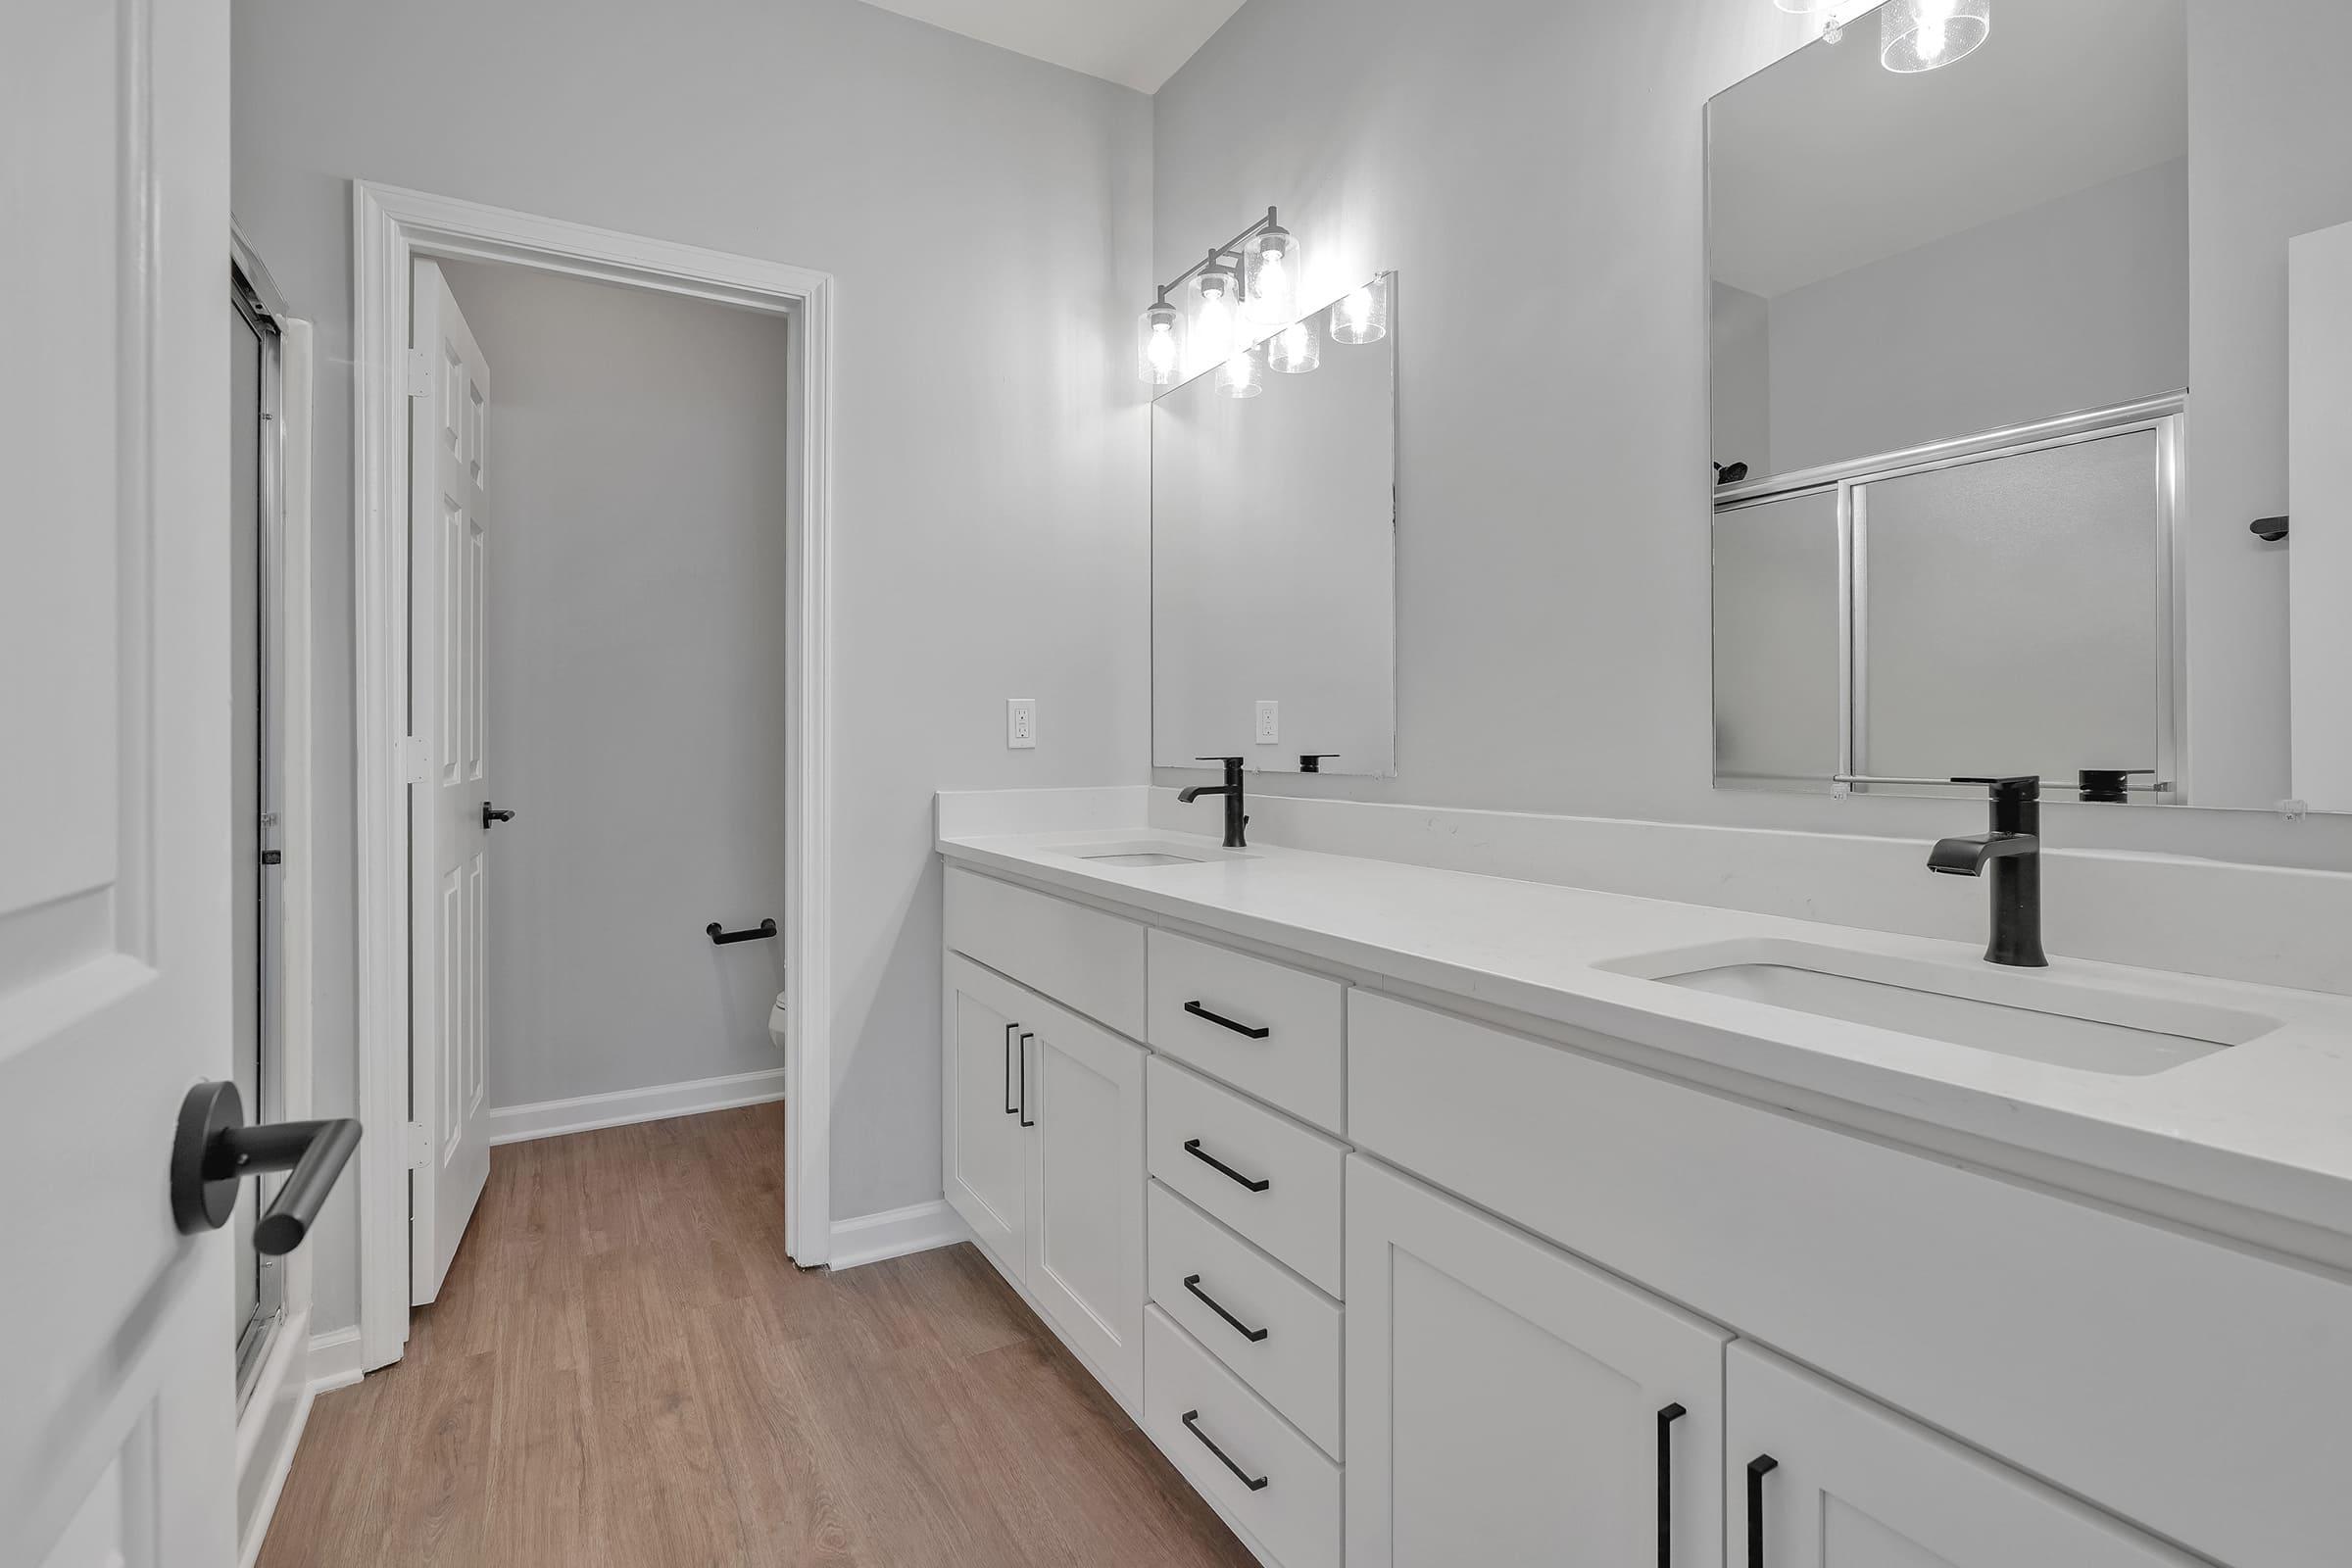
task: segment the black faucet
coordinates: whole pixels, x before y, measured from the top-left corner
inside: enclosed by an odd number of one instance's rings
[[[1197,760],[1222,762],[1224,770],[1224,784],[1216,786],[1192,786],[1181,790],[1178,799],[1181,804],[1190,804],[1204,795],[1224,795],[1224,849],[1246,848],[1244,831],[1248,818],[1244,810],[1243,765],[1246,759],[1238,756],[1218,758],[1200,758]]]
[[[1988,863],[1992,866],[1990,941],[1984,958],[1997,965],[2047,967],[2041,940],[2040,881],[2038,820],[2040,780],[2036,775],[1996,778],[1955,778],[1953,783],[1985,785],[1989,792],[1990,831],[1985,834],[1942,839],[1933,847],[1927,864],[1933,872],[1979,877]]]

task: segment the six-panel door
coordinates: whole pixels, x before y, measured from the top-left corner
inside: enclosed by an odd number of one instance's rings
[[[1353,1568],[1626,1568],[1665,1561],[1677,1568],[1714,1568],[1722,1562],[1721,1450],[1724,1331],[1357,1154],[1347,1159],[1347,1563]]]
[[[1024,1268],[1028,1206],[1026,1155],[1020,1104],[1020,1024],[1004,1010],[1015,989],[977,965],[952,955],[947,960],[945,995],[944,1174],[946,1198],[1005,1273],[1018,1279]]]
[[[1731,1497],[1729,1556],[1735,1568],[2190,1568],[2193,1560],[2005,1466],[1743,1342],[1731,1346],[1726,1369],[1726,1476]]]
[[[1028,1050],[1028,1219],[1025,1284],[1061,1335],[1120,1396],[1139,1403],[1143,1393],[1143,1306],[1145,1292],[1145,1051],[1057,1008],[1040,1016]]]

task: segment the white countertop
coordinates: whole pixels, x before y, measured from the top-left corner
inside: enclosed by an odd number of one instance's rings
[[[2054,1065],[1661,983],[1605,968],[1661,952],[1736,942],[1789,941],[1965,969],[1984,966],[1980,947],[1374,859],[1251,845],[1247,858],[1139,867],[1108,865],[1064,853],[1071,846],[1157,840],[1215,855],[1214,842],[1157,828],[939,837],[937,847],[949,861],[1290,950],[1331,963],[1621,1040],[1690,1064],[1690,1077],[1769,1101],[1777,1084],[1808,1114],[1857,1106],[1856,1126],[1877,1133],[1888,1117],[2024,1152],[2027,1160],[1998,1162],[2013,1173],[2041,1178],[2040,1159],[2124,1179],[2133,1204],[2344,1266],[2352,1256],[2352,999],[2055,957],[2042,975],[2105,995],[2252,1012],[2280,1022],[2259,1038],[2144,1077]],[[2258,1223],[2267,1217],[2319,1233],[2298,1235]]]

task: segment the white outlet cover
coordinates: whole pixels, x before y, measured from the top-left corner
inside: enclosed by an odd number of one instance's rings
[[[1008,698],[1006,705],[1006,745],[1008,749],[1035,749],[1037,745],[1037,701],[1033,698]]]
[[[1279,727],[1279,702],[1274,700],[1260,700],[1255,703],[1254,744],[1264,745],[1277,744],[1280,738]]]

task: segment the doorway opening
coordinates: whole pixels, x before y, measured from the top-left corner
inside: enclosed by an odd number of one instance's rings
[[[487,1144],[775,1097],[773,1055],[752,1072],[717,1071],[647,1087],[645,1071],[570,1048],[604,1024],[596,1008],[538,1007],[512,1060],[501,1062],[499,984],[562,1004],[563,973],[625,1001],[629,962],[676,939],[682,908],[662,908],[659,930],[632,928],[637,911],[605,901],[607,920],[572,926],[532,973],[499,971],[529,960],[531,907],[570,922],[604,859],[642,850],[731,858],[725,845],[690,847],[687,825],[708,807],[686,775],[713,760],[631,748],[622,703],[596,707],[597,682],[574,680],[555,712],[532,706],[514,734],[536,753],[517,796],[500,715],[492,658],[526,628],[499,627],[502,558],[525,537],[501,538],[511,457],[558,477],[574,464],[515,453],[496,426],[497,338],[528,339],[521,325],[473,336],[492,298],[534,283],[563,309],[589,309],[593,293],[626,293],[638,307],[721,306],[748,337],[764,332],[784,363],[772,412],[781,578],[758,585],[774,645],[741,651],[752,684],[780,713],[781,788],[767,807],[780,826],[781,896],[706,879],[689,923],[707,1001],[735,1015],[735,1041],[764,1040],[780,974],[791,976],[782,1075],[787,1169],[782,1215],[787,1252],[804,1267],[825,1261],[828,1248],[826,573],[830,281],[820,273],[385,187],[355,185],[355,412],[362,1118],[397,1134],[363,1144],[361,1326],[366,1367],[399,1358],[413,1301],[432,1298],[487,1169]],[[659,504],[614,516],[610,495],[576,495],[533,522],[528,537],[567,550],[566,524],[595,516],[614,546],[658,542],[670,519]],[[623,645],[673,588],[655,568],[641,587],[603,606],[602,646]],[[502,900],[498,856],[535,829],[548,841],[514,853],[537,862],[524,900]],[[753,931],[771,917],[779,929],[764,961],[705,936],[705,922]],[[690,457],[668,478],[681,505],[707,471]],[[552,410],[573,389],[540,368],[542,401]],[[681,707],[676,661],[657,701]],[[665,641],[697,635],[682,619]],[[607,443],[649,431],[603,431]]]

